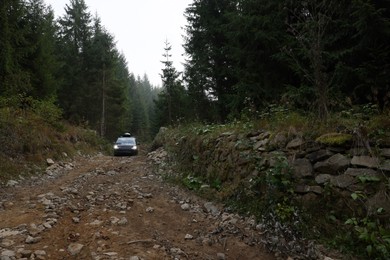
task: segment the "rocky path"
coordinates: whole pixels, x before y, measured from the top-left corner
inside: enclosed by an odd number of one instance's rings
[[[230,213],[225,213],[218,207],[210,202],[204,201],[185,191],[162,182],[160,177],[152,172],[144,155],[133,157],[117,157],[101,156],[79,159],[73,163],[55,164],[49,167],[44,175],[26,180],[9,182],[7,187],[0,188],[0,260],[19,259],[205,259],[276,259],[273,255],[268,253],[261,245],[261,236],[251,219],[246,219]]]

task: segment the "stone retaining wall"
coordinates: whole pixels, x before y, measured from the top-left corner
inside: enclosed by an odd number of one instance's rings
[[[283,157],[287,159],[293,182],[294,194],[304,202],[317,200],[324,194],[324,190],[329,187],[345,198],[353,199],[352,194],[359,194],[365,205],[366,210],[374,211],[381,207],[390,216],[389,182],[390,172],[390,145],[382,144],[376,147],[367,147],[368,142],[363,142],[352,135],[340,144],[335,145],[325,144],[320,141],[307,140],[295,131],[274,133],[262,130],[245,133],[225,132],[217,135],[213,134],[204,134],[183,136],[177,133],[172,134],[168,130],[164,130],[156,137],[156,142],[164,145],[173,154],[173,158],[191,174],[210,180],[217,179],[223,183],[229,183],[234,186],[249,179],[261,176],[268,170],[277,164],[277,158]],[[340,134],[332,134],[336,137]]]

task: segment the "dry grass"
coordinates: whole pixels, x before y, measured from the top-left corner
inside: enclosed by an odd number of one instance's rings
[[[80,152],[84,154],[89,153],[93,153],[105,146],[104,141],[99,138],[94,132],[70,125],[64,122],[49,122],[34,112],[4,107],[0,109],[0,183],[4,183],[10,179],[18,179],[18,177],[37,173],[37,169],[45,166],[45,159],[50,158],[57,160],[67,160]]]

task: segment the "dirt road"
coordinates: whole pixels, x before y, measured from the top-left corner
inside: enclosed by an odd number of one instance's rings
[[[127,259],[262,259],[276,259],[273,255],[266,252],[260,244],[260,232],[250,225],[250,220],[228,213],[223,213],[220,208],[185,191],[165,183],[153,173],[146,160],[146,156],[140,155],[135,157],[119,157],[99,156],[91,158],[81,158],[71,163],[51,165],[43,176],[9,183],[9,187],[0,188],[0,259]]]

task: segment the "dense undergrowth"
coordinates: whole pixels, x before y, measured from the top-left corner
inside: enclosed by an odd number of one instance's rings
[[[51,158],[56,161],[61,160],[69,160],[75,156],[83,154],[92,154],[101,151],[107,150],[107,146],[106,142],[97,136],[95,132],[82,127],[73,126],[61,120],[61,111],[50,101],[42,101],[30,100],[26,107],[12,105],[19,103],[9,99],[0,99],[0,184],[4,184],[11,179],[17,179],[34,174],[40,174],[46,165],[46,159]]]
[[[352,259],[356,257],[364,259],[390,259],[390,223],[388,219],[389,213],[382,208],[378,208],[373,211],[367,209],[367,195],[363,192],[355,192],[343,199],[344,194],[330,185],[326,186],[322,195],[311,204],[304,207],[293,191],[294,181],[291,176],[292,169],[284,155],[275,154],[276,161],[272,167],[266,168],[259,164],[255,171],[263,173],[253,177],[245,177],[239,182],[230,181],[217,174],[207,174],[197,171],[197,164],[202,156],[193,152],[209,145],[222,136],[238,136],[237,147],[244,146],[245,138],[249,133],[263,129],[275,133],[282,131],[300,135],[307,140],[315,140],[320,136],[330,133],[343,133],[342,138],[338,135],[329,135],[321,141],[335,146],[346,142],[352,149],[362,143],[368,154],[374,156],[378,155],[379,147],[390,147],[390,112],[379,113],[375,106],[367,105],[366,106],[354,108],[332,115],[327,122],[319,122],[313,116],[277,107],[272,107],[255,120],[248,118],[223,125],[210,125],[200,124],[182,125],[174,128],[166,129],[162,140],[156,139],[156,146],[162,145],[174,159],[174,171],[164,176],[169,180],[184,186],[202,196],[225,203],[226,207],[246,215],[255,216],[257,220],[270,228],[278,226],[282,236],[294,240],[313,240],[339,250]],[[360,183],[369,191],[379,189],[385,196],[390,197],[390,175],[380,172],[384,179],[379,183],[379,178],[359,178]],[[186,152],[193,153],[188,160],[179,160]],[[182,147],[182,143],[188,145]]]

